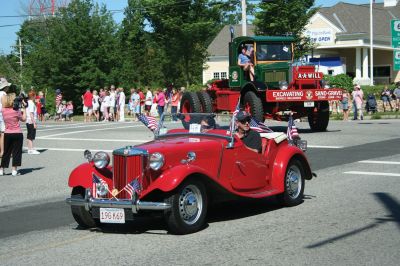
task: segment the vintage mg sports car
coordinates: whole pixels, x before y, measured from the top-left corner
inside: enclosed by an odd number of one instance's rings
[[[81,164],[70,173],[69,185],[72,189],[71,197],[66,200],[71,207],[72,214],[77,223],[84,228],[99,226],[105,223],[124,223],[137,217],[156,212],[164,217],[170,233],[183,234],[196,232],[204,226],[208,207],[212,203],[227,196],[234,196],[250,198],[263,198],[275,195],[286,206],[293,206],[301,203],[306,179],[311,179],[313,175],[304,153],[304,145],[300,148],[286,140],[286,134],[277,132],[269,133],[262,133],[262,153],[257,153],[247,148],[240,139],[236,137],[231,127],[232,123],[229,116],[210,114],[177,114],[179,116],[163,115],[154,131],[155,140],[136,146],[127,146],[113,151],[111,156],[104,152],[98,152],[92,155],[90,151],[85,151],[84,156],[88,162]]]

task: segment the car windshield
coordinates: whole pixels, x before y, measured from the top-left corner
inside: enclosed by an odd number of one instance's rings
[[[230,137],[231,135],[229,130],[232,117],[231,115],[223,114],[199,113],[190,113],[182,114],[164,114],[160,120],[158,125],[158,129],[156,133],[156,138],[171,134],[193,134],[222,135],[225,137]]]
[[[290,44],[257,44],[257,49],[256,56],[258,61],[284,61],[291,60],[292,55],[291,46]]]

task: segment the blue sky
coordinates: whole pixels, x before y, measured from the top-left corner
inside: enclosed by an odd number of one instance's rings
[[[29,0],[0,0],[0,7],[1,5],[0,14],[0,53],[8,53],[12,50],[11,46],[15,44],[16,39],[16,35],[15,33],[19,30],[19,26],[6,26],[8,25],[21,24],[25,18],[17,17],[1,17],[4,16],[13,16],[26,15],[28,11],[24,11],[20,3],[29,3]],[[105,3],[109,10],[120,10],[125,8],[127,4],[127,0],[95,0],[100,3]],[[331,6],[340,1],[337,0],[315,0],[316,6]],[[365,3],[369,3],[369,0],[343,0],[341,1],[356,4]],[[123,18],[123,12],[119,12],[114,14],[114,19],[119,23]],[[375,2],[383,2],[383,0],[379,0]]]

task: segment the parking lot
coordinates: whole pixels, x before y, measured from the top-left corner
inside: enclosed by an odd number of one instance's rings
[[[71,191],[67,183],[70,170],[84,161],[83,151],[87,149],[111,151],[121,146],[138,144],[152,139],[152,133],[138,122],[114,123],[48,123],[40,125],[35,146],[41,151],[41,155],[29,155],[24,152],[20,176],[12,177],[9,170],[0,180],[1,191],[0,196],[0,260],[2,265],[107,265],[111,263],[119,265],[145,264],[188,265],[289,265],[397,265],[400,258],[398,250],[400,243],[400,139],[400,120],[331,121],[327,132],[311,133],[306,122],[297,123],[301,137],[308,141],[309,149],[307,153],[311,165],[318,177],[306,183],[304,203],[293,208],[282,208],[272,199],[236,202],[215,206],[209,211],[207,228],[195,234],[183,236],[168,235],[162,220],[154,219],[136,222],[132,227],[106,230],[79,230],[64,201]],[[267,121],[274,131],[285,131],[287,123]]]

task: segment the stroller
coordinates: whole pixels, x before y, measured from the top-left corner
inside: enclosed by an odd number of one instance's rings
[[[377,112],[377,103],[376,98],[374,94],[370,93],[369,95],[368,93],[366,104],[366,111],[369,113],[373,113]]]

